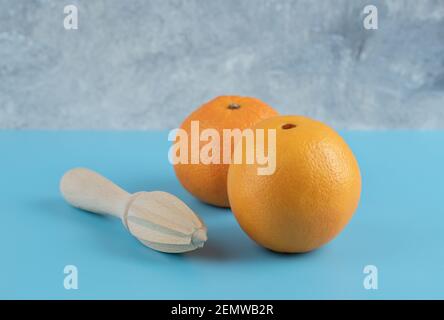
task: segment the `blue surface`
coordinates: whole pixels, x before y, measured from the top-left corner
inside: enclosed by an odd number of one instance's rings
[[[308,254],[294,255],[275,254],[256,245],[241,231],[230,211],[207,206],[192,198],[179,184],[167,159],[168,144],[166,132],[24,132],[2,131],[0,135],[0,215],[0,245],[2,256],[0,270],[0,298],[51,298],[62,299],[91,298],[175,298],[179,299],[208,298],[371,298],[444,298],[444,210],[442,204],[444,193],[444,132],[343,132],[344,136],[356,154],[363,174],[363,191],[361,204],[353,219],[343,233],[327,246]],[[205,220],[209,229],[209,239],[204,249],[183,255],[162,254],[146,248],[128,234],[119,220],[86,213],[68,206],[58,194],[59,179],[67,169],[77,166],[85,166],[99,171],[131,192],[143,190],[164,190],[178,195]],[[370,264],[377,265],[379,272],[379,290],[366,291],[363,286],[363,267]],[[63,286],[63,267],[69,264],[77,265],[79,272],[79,290],[65,290]]]

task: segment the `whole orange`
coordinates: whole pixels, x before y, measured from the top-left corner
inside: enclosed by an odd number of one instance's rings
[[[249,97],[229,96],[221,96],[210,101],[201,106],[185,119],[180,128],[185,130],[191,140],[191,127],[192,121],[199,121],[199,126],[200,132],[206,129],[215,129],[220,135],[220,150],[223,151],[223,129],[242,129],[250,128],[260,121],[278,114],[273,108],[258,99]],[[208,164],[200,163],[194,164],[189,161],[186,163],[180,163],[174,165],[176,175],[183,186],[193,195],[202,201],[216,206],[225,207],[229,207],[227,191],[227,175],[229,163],[214,163]],[[204,146],[207,142],[199,142],[199,150]],[[188,161],[191,157],[191,145],[188,154]],[[234,146],[228,151],[232,153]]]
[[[232,210],[242,229],[254,240],[261,245],[274,251],[287,253],[308,252],[325,244],[334,238],[346,225],[357,208],[361,191],[361,178],[359,166],[351,150],[339,134],[323,123],[301,116],[279,116],[259,122],[253,129],[265,129],[265,138],[267,129],[276,129],[276,164],[274,173],[269,175],[258,175],[258,164],[234,163],[230,165],[228,177],[228,194]],[[245,143],[239,143],[235,148],[241,148],[244,155],[247,147]]]

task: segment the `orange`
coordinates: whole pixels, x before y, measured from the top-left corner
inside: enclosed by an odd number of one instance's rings
[[[349,221],[357,208],[361,191],[361,178],[359,166],[351,150],[339,134],[323,123],[301,116],[279,116],[259,122],[253,129],[276,129],[276,169],[272,175],[258,175],[257,164],[234,163],[230,165],[228,177],[228,192],[231,208],[242,229],[255,241],[261,245],[274,251],[287,253],[308,252],[325,244],[339,234]],[[241,148],[245,155],[246,143],[238,143],[236,148]]]
[[[221,138],[220,149],[222,155],[223,133],[223,129],[242,129],[250,128],[260,121],[278,114],[273,108],[258,99],[249,97],[229,96],[222,96],[210,101],[200,107],[185,119],[180,128],[186,131],[191,140],[191,121],[199,121],[199,126],[200,132],[206,129],[216,129]],[[174,165],[176,175],[183,186],[193,195],[202,201],[216,206],[225,207],[229,207],[227,191],[227,175],[229,163],[224,164],[221,157],[221,163],[203,164],[205,163],[192,164],[191,161]],[[200,150],[207,142],[200,142],[199,146]],[[187,153],[189,161],[191,156],[191,151]],[[233,152],[234,147],[229,151]]]

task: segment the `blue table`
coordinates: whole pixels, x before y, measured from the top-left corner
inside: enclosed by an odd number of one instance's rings
[[[243,233],[229,210],[214,208],[201,203],[189,195],[177,181],[167,158],[168,149],[167,132],[83,132],[1,131],[0,136],[0,247],[1,251],[0,280],[0,298],[111,299],[183,299],[206,298],[234,299],[249,298],[297,299],[302,298],[346,298],[369,299],[404,298],[444,298],[444,132],[341,132],[357,156],[363,175],[363,192],[360,207],[344,232],[327,246],[308,254],[290,255],[276,254],[259,247]],[[164,190],[177,195],[202,216],[209,228],[209,240],[204,249],[183,255],[162,254],[146,248],[129,235],[119,220],[87,213],[68,206],[60,196],[58,188],[59,180],[65,171],[77,165],[92,168],[115,181],[130,192],[145,190]],[[66,290],[63,285],[65,265],[75,265],[78,270],[79,290]],[[366,290],[363,285],[365,275],[362,271],[367,264],[378,267],[378,290]]]

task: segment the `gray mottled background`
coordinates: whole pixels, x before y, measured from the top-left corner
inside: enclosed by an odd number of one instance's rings
[[[304,114],[325,121],[338,128],[444,128],[444,0],[337,1],[311,0],[106,0],[63,1],[0,0],[0,128],[38,128],[151,129],[177,127],[183,118],[196,107],[217,95],[228,94],[253,95],[275,106],[281,113]],[[366,4],[375,4],[379,10],[379,30],[371,31],[363,29],[361,11]],[[75,3],[79,9],[79,30],[67,32],[63,26],[63,6]]]

